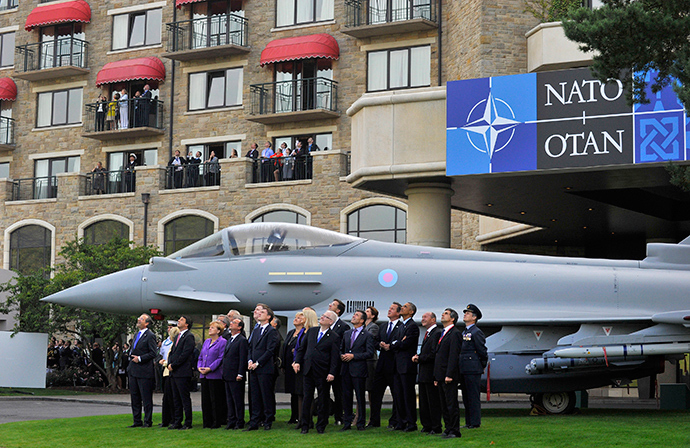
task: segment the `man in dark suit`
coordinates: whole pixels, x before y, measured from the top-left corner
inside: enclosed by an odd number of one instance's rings
[[[419,414],[422,427],[421,432],[429,434],[439,434],[442,432],[441,421],[441,406],[438,386],[434,385],[434,365],[438,341],[443,331],[436,323],[436,315],[432,312],[428,312],[423,314],[421,321],[422,325],[426,330],[423,339],[419,355],[413,356],[413,361],[419,364],[419,373],[418,377],[419,391]]]
[[[401,308],[400,316],[403,323],[402,328],[398,331],[396,339],[391,342],[390,347],[394,353],[396,368],[394,379],[394,386],[399,402],[398,411],[401,419],[395,429],[407,432],[417,432],[416,395],[415,386],[417,374],[417,364],[411,359],[416,355],[419,336],[419,328],[413,318],[417,308],[412,302],[407,302]]]
[[[156,337],[149,328],[153,324],[153,320],[148,314],[142,314],[137,320],[137,326],[139,330],[136,334],[130,354],[131,361],[127,369],[129,377],[133,423],[130,427],[152,427],[153,402],[152,397],[155,384],[155,376],[154,361],[158,352]],[[142,423],[142,402],[144,411],[144,419]]]
[[[342,382],[340,374],[340,360],[338,360],[338,368],[335,375],[335,380],[327,386],[332,389],[334,398],[333,407],[334,423],[337,425],[341,424],[343,420],[342,415],[343,406],[342,393]],[[328,310],[334,312],[337,316],[336,320],[330,325],[331,330],[335,331],[341,339],[342,339],[345,332],[350,329],[349,325],[340,319],[345,310],[345,306],[343,302],[338,299],[334,299],[329,305]]]
[[[256,159],[259,157],[258,145],[256,143],[252,143],[250,146],[250,150],[246,153],[245,157],[249,158]]]
[[[443,326],[443,331],[439,339],[434,365],[434,384],[440,387],[439,393],[445,429],[442,434],[444,438],[452,438],[461,437],[459,425],[458,384],[460,376],[458,365],[458,360],[461,343],[460,333],[455,327],[459,316],[455,310],[448,308],[441,315],[441,322]]]
[[[193,334],[189,331],[193,323],[189,317],[182,315],[178,321],[178,326],[180,333],[176,339],[170,352],[168,359],[168,367],[172,381],[174,406],[174,414],[173,421],[168,429],[191,429],[193,419],[190,392],[190,383],[192,376],[193,362],[193,355],[195,347],[195,340]],[[183,411],[184,413],[184,426],[182,423]]]
[[[243,319],[235,319],[230,322],[229,326],[230,336],[226,345],[222,364],[223,378],[225,385],[227,408],[228,413],[227,418],[227,425],[225,429],[240,429],[244,427],[244,404],[246,371],[248,360],[248,343],[246,338],[243,333],[244,325]]]
[[[469,304],[464,310],[463,320],[466,328],[462,333],[462,343],[459,360],[460,364],[462,397],[465,410],[465,428],[479,428],[481,424],[481,413],[480,388],[481,376],[487,364],[488,358],[485,335],[475,324],[483,316],[477,305]]]
[[[144,87],[144,92],[138,101],[138,109],[140,116],[137,120],[137,126],[149,126],[149,120],[152,98],[152,93],[150,89],[150,85],[147,83]]]
[[[270,317],[273,313],[267,305],[259,303],[254,310],[254,316],[258,324],[250,336],[248,355],[248,367],[250,379],[249,390],[252,404],[251,415],[248,427],[244,431],[257,430],[262,421],[265,430],[270,430],[275,419],[275,413],[276,409],[273,377],[274,371],[274,353],[279,340],[278,332],[270,324]]]
[[[301,427],[301,434],[307,434],[312,422],[312,416],[311,412],[315,389],[318,394],[318,416],[316,425],[317,433],[323,434],[328,423],[329,408],[328,403],[328,383],[334,381],[339,360],[340,338],[338,334],[330,328],[337,316],[333,311],[327,311],[319,318],[319,327],[310,328],[307,332],[303,342],[299,347],[293,367],[295,373],[303,371],[304,387],[304,392]]]
[[[394,352],[390,350],[390,342],[397,339],[397,332],[403,325],[399,318],[402,305],[396,302],[389,307],[388,314],[389,322],[380,324],[379,339],[379,358],[376,367],[371,400],[371,415],[368,427],[380,427],[380,416],[383,398],[386,388],[390,388],[393,399],[392,415],[389,421],[388,429],[393,429],[400,424],[398,402],[394,388],[394,378],[396,365],[394,356]]]
[[[356,425],[358,430],[364,430],[366,421],[366,402],[365,397],[366,379],[368,375],[368,367],[367,360],[373,358],[375,351],[375,345],[373,336],[363,328],[367,318],[365,312],[361,310],[356,310],[353,315],[351,321],[354,328],[345,332],[341,342],[340,355],[342,366],[341,371],[343,398],[343,418],[344,425],[341,431],[350,430],[354,419],[353,410],[353,389],[357,403],[357,413],[358,417]]]

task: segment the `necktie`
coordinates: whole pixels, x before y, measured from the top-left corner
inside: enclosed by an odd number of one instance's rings
[[[423,342],[424,341],[426,341],[429,334],[428,330],[425,334]]]
[[[389,339],[392,331],[393,325],[393,324],[394,323],[390,322],[389,323],[387,334],[387,335]]]
[[[353,330],[351,337],[351,349],[357,336],[358,331],[357,330]]]
[[[141,332],[138,332],[135,338],[132,348],[133,349],[135,348],[141,336]]]
[[[253,338],[254,334],[259,326],[260,326],[257,322],[254,327],[251,334],[250,334],[248,342],[251,342]]]
[[[323,332],[319,332],[319,333],[317,340],[317,344],[320,341],[324,334]]]
[[[175,346],[177,345],[180,339],[181,335],[181,332],[176,339]]]
[[[438,343],[440,346],[441,341],[444,337],[447,332],[448,331],[444,331],[442,334],[442,335],[439,340]]]

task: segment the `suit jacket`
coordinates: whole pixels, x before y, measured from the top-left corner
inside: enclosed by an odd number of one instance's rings
[[[407,323],[402,325],[391,345],[391,349],[394,353],[397,372],[401,374],[417,373],[417,364],[412,361],[412,357],[416,354],[419,338],[419,328],[415,321],[410,318]]]
[[[355,357],[349,362],[342,362],[341,374],[349,373],[351,377],[364,378],[368,377],[368,371],[367,360],[373,357],[375,352],[375,342],[373,336],[366,330],[363,327],[352,345],[351,342],[352,335],[355,330],[351,329],[345,332],[341,341],[340,352],[341,355],[351,353]]]
[[[211,379],[217,380],[222,379],[222,369],[221,367],[223,360],[226,343],[225,339],[220,336],[212,346],[210,338],[204,341],[197,363],[197,368],[206,367],[211,369],[210,373],[200,375],[200,378]]]
[[[256,149],[251,149],[246,153],[245,157],[251,158],[253,159],[257,159],[259,155],[259,151]]]
[[[246,379],[246,374],[248,362],[248,351],[249,345],[246,338],[242,333],[239,333],[232,342],[228,339],[225,348],[222,367],[222,378],[226,381],[236,381],[238,375],[242,375],[243,379]]]
[[[392,350],[380,350],[379,355],[379,359],[376,366],[376,373],[391,373],[395,371],[396,365],[394,351]],[[403,326],[402,321],[398,320],[389,337],[387,333],[389,322],[381,323],[379,326],[379,341],[381,342],[390,343],[398,338],[398,331],[401,331]]]
[[[344,333],[350,329],[350,326],[345,322],[341,319],[339,318],[334,325],[332,329],[338,334],[341,340],[344,334]]]
[[[272,375],[274,372],[274,354],[279,341],[279,335],[276,329],[269,324],[264,331],[263,335],[261,335],[261,327],[254,328],[249,345],[248,356],[249,360],[260,364],[253,372],[257,374],[268,374]]]
[[[192,333],[188,329],[180,337],[177,341],[173,343],[168,359],[168,365],[172,367],[172,372],[170,372],[170,376],[175,377],[191,377],[193,365],[192,360],[195,347],[195,339]]]
[[[127,369],[129,375],[138,378],[154,378],[155,376],[154,361],[157,356],[158,352],[156,337],[150,329],[147,329],[141,336],[137,342],[136,346],[130,351],[130,355],[140,356],[140,362],[130,362]]]
[[[434,365],[434,379],[442,385],[446,377],[451,378],[455,381],[459,381],[459,375],[458,360],[461,343],[461,336],[459,331],[453,326],[448,331],[439,341],[438,343]]]
[[[487,363],[488,358],[487,349],[485,344],[486,340],[485,336],[481,330],[475,324],[472,327],[463,331],[461,336],[462,340],[461,352],[459,359],[459,366],[461,374],[482,374]]]
[[[311,371],[315,377],[325,377],[330,374],[335,376],[338,368],[340,350],[340,337],[335,331],[328,329],[319,342],[318,337],[321,327],[313,327],[308,330],[304,339],[297,353],[296,359],[296,363],[299,364],[304,375],[308,375]]]
[[[425,340],[423,340],[418,358],[419,370],[418,383],[433,383],[434,379],[434,366],[438,342],[443,330],[438,324],[428,335]]]

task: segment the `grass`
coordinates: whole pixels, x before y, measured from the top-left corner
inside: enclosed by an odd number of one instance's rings
[[[363,432],[352,431],[340,434],[339,427],[329,425],[324,436],[311,431],[308,435],[302,435],[284,423],[289,416],[288,411],[280,409],[273,430],[248,432],[202,429],[200,412],[194,415],[195,428],[189,431],[172,431],[155,427],[151,429],[131,429],[125,427],[131,423],[131,415],[105,416],[9,423],[0,425],[0,445],[4,448],[47,446],[52,448],[96,447],[101,448],[131,446],[162,447],[178,446],[191,447],[214,447],[218,446],[251,447],[351,447],[391,446],[396,448],[438,446],[534,448],[598,447],[690,447],[690,412],[684,411],[617,410],[584,409],[580,415],[530,417],[525,409],[491,409],[483,412],[481,429],[464,430],[462,439],[444,440],[438,437],[414,433],[391,432],[383,427]],[[160,422],[160,415],[154,415],[154,422]]]
[[[6,397],[9,396],[24,396],[28,395],[39,396],[62,396],[85,395],[91,395],[97,392],[80,391],[56,389],[22,388],[14,388],[0,387],[0,396]]]

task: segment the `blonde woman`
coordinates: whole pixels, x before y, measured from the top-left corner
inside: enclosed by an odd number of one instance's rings
[[[167,368],[169,353],[180,331],[176,326],[168,325],[168,333],[169,337],[161,344],[160,353],[162,358],[159,362],[163,367],[163,393],[162,408],[162,423],[158,426],[167,427],[172,423],[173,417],[173,409],[174,405],[173,396],[172,384],[169,376],[170,372]]]
[[[303,312],[297,312],[293,320],[294,329],[290,330],[286,337],[282,352],[282,361],[281,365],[284,373],[285,388],[285,392],[291,394],[291,416],[287,424],[296,424],[300,421],[303,395],[303,381],[302,372],[295,373],[291,367],[294,362],[296,353],[303,341],[306,330],[305,326],[306,318]]]
[[[200,373],[201,389],[202,419],[204,428],[219,428],[226,423],[227,415],[224,383],[222,379],[222,363],[226,341],[221,335],[224,330],[223,324],[218,321],[212,321],[209,326],[208,333],[210,337],[204,341],[197,364],[197,368]]]

